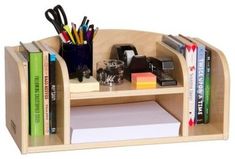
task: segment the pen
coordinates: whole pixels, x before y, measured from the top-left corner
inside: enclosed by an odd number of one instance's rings
[[[94,28],[89,28],[86,34],[87,38],[87,41],[90,41],[88,42],[92,41],[92,35],[94,30],[92,29]]]
[[[74,38],[73,37],[71,33],[71,31],[68,25],[64,25],[63,27],[65,31],[66,30],[69,36],[72,41],[73,44],[75,44]]]
[[[86,23],[82,26],[86,32],[88,29],[89,19],[87,19]]]
[[[66,31],[62,31],[61,34],[62,34],[65,41],[65,43],[71,43],[70,39],[67,32]]]
[[[87,17],[88,16],[84,16],[84,17],[80,26],[81,27],[86,23]]]
[[[85,25],[88,26],[89,22],[89,19],[87,20]]]
[[[60,33],[58,34],[63,43],[66,43],[66,41],[62,33]]]

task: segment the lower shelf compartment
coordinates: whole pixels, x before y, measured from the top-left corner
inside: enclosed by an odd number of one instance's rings
[[[221,134],[223,133],[222,129],[219,129],[221,128],[217,125],[210,123],[206,124],[199,124],[193,127],[190,127],[189,130],[189,136],[193,136],[208,135]]]
[[[139,102],[119,104],[89,106],[75,107],[71,108],[71,143],[83,143],[100,142],[107,141],[128,140],[148,138],[155,138],[179,136],[180,128],[180,122],[160,106],[157,102],[153,101],[146,101],[144,102]]]
[[[58,145],[63,145],[63,143],[60,139],[57,134],[50,134],[52,135],[45,136],[33,137],[29,135],[28,138],[29,139],[28,142],[29,147],[47,146]]]

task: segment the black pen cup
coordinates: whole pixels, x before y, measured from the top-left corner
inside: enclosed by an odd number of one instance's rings
[[[92,43],[85,44],[81,45],[76,45],[72,44],[62,43],[62,45],[60,51],[60,55],[62,56],[66,63],[68,70],[70,79],[73,78],[77,77],[76,70],[77,72],[78,68],[88,67],[90,70],[92,76],[92,74],[93,68],[92,70],[93,64],[93,52]]]

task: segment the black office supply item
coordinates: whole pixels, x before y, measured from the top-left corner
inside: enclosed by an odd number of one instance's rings
[[[68,24],[67,17],[64,11],[64,10],[61,5],[58,5],[56,6],[52,9],[50,9],[46,10],[45,15],[48,21],[52,23],[58,33],[62,33],[60,32],[64,31],[63,27]]]
[[[131,59],[134,55],[138,55],[138,53],[134,45],[130,44],[115,44],[117,45],[113,45],[111,51],[110,59],[115,59],[120,60],[124,62],[125,67],[128,67],[129,63],[130,63]]]
[[[157,75],[157,82],[162,86],[164,86],[177,85],[177,81],[170,75],[170,72],[174,70],[174,64],[172,60],[172,59],[165,57],[160,57],[156,58],[152,57],[148,57],[147,59],[149,70],[156,75]]]
[[[137,56],[133,56],[129,66],[129,70],[130,74],[133,73],[144,72],[148,72],[148,65],[147,61],[146,56],[142,55],[135,55]]]
[[[60,50],[60,54],[64,59],[67,65],[69,75],[70,79],[74,78],[78,78],[78,68],[82,68],[86,67],[90,70],[88,74],[91,75],[92,75],[93,68],[93,56],[92,43],[90,43],[82,45],[76,45],[72,44],[62,43],[61,49]],[[86,76],[88,76],[87,74]]]
[[[112,59],[116,59],[120,60],[124,62],[124,76],[127,80],[131,80],[131,73],[143,72],[147,72],[148,70],[148,65],[146,60],[146,56],[138,55],[138,54],[137,50],[133,44],[117,44],[112,46],[110,58]]]

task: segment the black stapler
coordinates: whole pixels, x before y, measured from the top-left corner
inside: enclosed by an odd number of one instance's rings
[[[177,85],[177,82],[170,74],[171,71],[174,70],[174,64],[172,59],[170,58],[165,57],[161,58],[161,57],[156,58],[152,57],[148,57],[147,59],[149,66],[149,70],[156,75],[157,75],[157,81],[159,85],[164,86]]]

